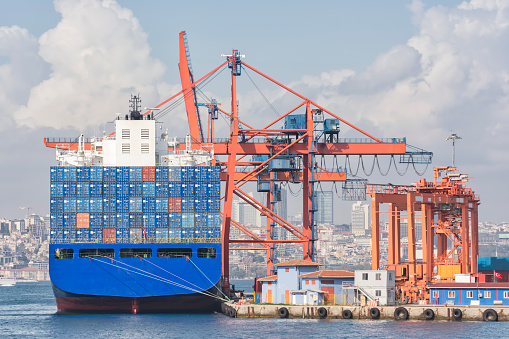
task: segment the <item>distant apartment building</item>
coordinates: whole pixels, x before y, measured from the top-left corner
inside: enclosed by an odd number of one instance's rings
[[[252,206],[246,202],[242,200],[233,200],[232,205],[232,219],[237,222],[244,226],[249,226],[262,227],[262,219],[259,211]],[[233,236],[240,236],[245,234],[232,225],[230,233]],[[253,193],[252,192],[248,194],[252,197]]]
[[[351,217],[352,229],[352,233],[356,236],[365,236],[370,227],[369,212],[369,204],[363,204],[360,200],[352,205]]]
[[[315,214],[315,220],[316,224],[333,224],[333,191],[328,191],[316,190],[315,193],[315,204],[317,210]]]

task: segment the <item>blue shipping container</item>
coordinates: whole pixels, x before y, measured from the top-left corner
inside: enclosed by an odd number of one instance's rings
[[[90,195],[90,187],[88,182],[78,182],[76,185],[76,195],[79,197],[89,197]]]
[[[76,232],[76,238],[77,242],[89,242],[89,237],[90,233],[89,229],[77,229]]]
[[[138,166],[134,167],[129,167],[129,181],[134,182],[141,182],[142,180],[142,168],[141,166]]]
[[[148,228],[155,228],[155,213],[144,213],[143,216],[143,227]]]
[[[76,172],[76,167],[64,167],[63,180],[66,181],[71,182],[75,182],[77,181]]]
[[[87,182],[90,181],[90,167],[77,167],[76,169],[77,177],[77,181],[83,182]]]
[[[155,212],[155,198],[149,197],[144,197],[142,200],[142,208],[144,213],[149,212]]]
[[[142,213],[130,213],[129,216],[129,222],[130,228],[137,228],[142,227],[143,223],[143,220]]]
[[[157,166],[155,169],[155,180],[160,182],[163,181],[168,181],[168,177],[169,173],[168,168],[167,166]]]
[[[212,167],[208,167],[208,181],[212,181],[214,182],[216,181],[220,181],[220,175],[221,167],[219,166],[210,166]]]
[[[130,205],[129,198],[127,197],[120,197],[116,198],[116,212],[129,212],[129,203]]]
[[[209,183],[207,182],[202,182],[200,183],[195,183],[195,196],[202,197],[207,197],[208,195],[208,187]]]
[[[155,185],[155,195],[158,197],[168,197],[168,192],[169,190],[168,183],[164,182],[156,182]]]
[[[120,167],[116,167],[116,181],[119,182],[125,182],[129,181],[130,174],[129,167],[123,166],[118,166]]]
[[[169,213],[168,216],[168,223],[170,228],[180,228],[182,225],[182,214],[180,213]]]
[[[62,240],[63,240],[63,235],[64,229],[58,228],[60,229],[51,229],[50,232],[50,241],[53,242],[58,242]]]
[[[114,213],[104,213],[103,216],[103,227],[106,228],[115,228],[116,226],[116,214]]]
[[[116,231],[116,242],[119,243],[129,243],[130,236],[130,232],[129,228],[117,228]]]
[[[200,198],[201,197],[197,197],[195,198],[194,199],[194,211],[199,212],[207,212],[208,210],[208,201],[209,199],[204,197]]]
[[[168,196],[171,197],[180,197],[181,195],[181,184],[180,182],[176,183],[170,182],[168,185]]]
[[[90,212],[90,202],[89,198],[77,198],[76,201],[76,211],[80,213],[86,213]]]
[[[129,228],[130,223],[129,214],[130,213],[117,213],[116,216],[116,227],[119,228]]]
[[[130,195],[129,192],[129,186],[130,186],[129,182],[118,182],[116,185],[116,196],[122,197],[126,197]]]
[[[180,182],[181,180],[181,167],[176,167],[176,166],[174,167],[169,167],[168,170],[168,181],[175,182]]]
[[[185,181],[190,182],[195,181],[195,170],[194,166],[185,166],[181,167],[181,181]]]
[[[208,213],[207,215],[208,219],[208,223],[207,224],[209,228],[219,228],[222,226],[222,222],[220,213]]]
[[[63,232],[63,240],[68,240],[68,241],[76,239],[76,230],[74,229],[64,229]]]
[[[149,229],[145,229],[145,234],[146,242],[150,242],[152,243],[156,242],[156,228],[147,228]]]
[[[177,243],[181,242],[182,238],[182,229],[178,228],[170,228],[168,231],[168,237],[170,242]]]
[[[112,182],[113,182],[117,181],[116,174],[116,167],[103,167],[103,181]]]
[[[116,198],[110,197],[105,197],[107,198],[103,198],[103,211],[113,213],[111,212],[116,212]]]
[[[156,228],[165,228],[169,227],[168,220],[168,213],[156,213],[155,218],[155,224]]]
[[[220,197],[212,197],[207,199],[207,211],[210,212],[220,212],[220,201],[221,201]]]
[[[182,212],[192,212],[196,211],[194,209],[195,205],[194,198],[192,197],[183,197],[181,201],[182,201],[182,206],[181,204]]]
[[[194,195],[194,183],[186,182],[182,182],[181,185],[181,196],[184,197],[193,197]]]
[[[90,229],[89,238],[91,242],[102,243],[103,237],[103,232],[102,228],[92,228]]]
[[[62,228],[63,226],[63,214],[61,213],[51,213],[50,216],[50,228]]]
[[[208,223],[208,214],[206,213],[195,213],[195,227],[197,227],[206,228]]]
[[[90,181],[98,182],[102,182],[103,180],[103,168],[101,167],[91,167],[90,170]]]
[[[50,213],[63,213],[64,211],[63,198],[51,198],[50,201]]]
[[[167,243],[169,239],[169,235],[168,228],[157,228],[155,229],[156,241],[158,243]]]
[[[134,212],[142,212],[142,198],[140,197],[133,197],[129,198],[129,212],[133,213]]]
[[[101,213],[90,213],[89,219],[90,221],[90,227],[93,228],[102,228],[103,226],[103,214]]]
[[[63,216],[63,224],[64,228],[76,228],[77,220],[76,214],[74,213],[65,213]]]
[[[103,198],[90,198],[90,212],[103,212]]]
[[[93,197],[102,197],[103,195],[103,184],[100,182],[90,182],[89,184],[90,196]]]
[[[207,196],[212,197],[216,197],[220,196],[220,182],[210,182],[207,186]]]
[[[64,198],[64,212],[71,213],[76,212],[76,198]]]
[[[63,185],[63,193],[64,197],[75,197],[76,195],[76,183],[74,182],[65,182]]]
[[[132,197],[141,197],[143,189],[142,182],[133,182],[129,184],[129,196]]]
[[[193,213],[182,213],[182,226],[183,228],[187,228],[194,227],[195,225],[195,219],[194,221],[195,214]]]
[[[116,183],[112,182],[104,182],[103,185],[103,196],[110,197],[115,197],[116,195]]]
[[[155,182],[143,182],[143,196],[146,197],[155,197]]]
[[[155,198],[156,208],[156,212],[168,212],[168,198]]]

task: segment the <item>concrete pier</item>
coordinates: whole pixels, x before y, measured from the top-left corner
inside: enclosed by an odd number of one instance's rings
[[[244,318],[285,318],[324,319],[373,319],[396,320],[459,321],[509,321],[509,307],[499,306],[450,306],[426,305],[372,306],[315,305],[283,305],[261,304],[244,304],[240,305],[227,302],[221,305],[222,313],[231,317]]]

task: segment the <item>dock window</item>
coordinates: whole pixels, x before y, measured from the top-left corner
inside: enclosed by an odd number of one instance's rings
[[[434,298],[439,298],[439,291],[433,291],[432,296]]]
[[[368,280],[368,273],[362,273],[362,280]]]
[[[152,257],[152,249],[148,248],[123,248],[121,249],[120,250],[120,258],[148,258]]]
[[[448,291],[448,298],[455,298],[455,291]]]
[[[85,249],[80,249],[79,252],[79,258],[89,258],[106,257],[113,258],[114,256],[114,249],[94,248],[91,249],[87,248]]]
[[[505,299],[509,298],[509,291],[504,291],[504,295],[503,298]]]
[[[381,276],[383,275],[380,273],[376,273],[375,280],[380,280],[383,278]]]
[[[216,249],[214,248],[198,248],[197,253],[197,257],[200,258],[204,258],[215,259],[216,257]]]
[[[55,259],[70,259],[74,258],[74,250],[72,249],[64,249],[56,248],[54,252]]]
[[[491,298],[491,291],[484,291],[484,298]]]
[[[130,139],[130,129],[122,129],[122,139]]]
[[[380,297],[381,295],[381,290],[375,290],[375,296]]]
[[[473,291],[466,291],[466,297],[469,298],[473,298]]]
[[[157,251],[157,257],[166,257],[177,258],[192,257],[192,250],[189,248],[159,248]]]
[[[141,153],[149,153],[149,144],[147,143],[142,143],[141,146]]]

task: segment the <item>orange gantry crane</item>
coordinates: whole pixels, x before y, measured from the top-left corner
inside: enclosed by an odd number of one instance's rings
[[[367,192],[372,198],[372,269],[377,270],[382,268],[395,271],[397,288],[400,300],[413,301],[428,299],[427,287],[431,282],[454,280],[454,274],[477,274],[478,238],[478,207],[480,203],[479,197],[464,184],[469,178],[464,174],[458,174],[455,167],[435,167],[434,172],[434,182],[428,182],[421,178],[415,186],[367,185]],[[380,213],[388,213],[388,244],[387,263],[383,264],[380,259]],[[422,258],[416,258],[417,247],[416,232],[419,228],[422,232]],[[402,238],[407,238],[407,257],[403,259]],[[388,204],[388,211],[382,211],[380,204]]]
[[[201,78],[194,81],[186,35],[184,31],[179,36],[181,91],[155,107],[162,109],[153,116],[157,119],[163,116],[180,102],[185,102],[190,134],[194,149],[211,150],[216,157],[215,164],[222,166],[221,179],[225,184],[222,229],[223,285],[225,290],[229,290],[229,260],[230,250],[266,250],[267,275],[273,273],[275,243],[301,243],[303,247],[303,259],[313,261],[315,234],[315,183],[320,182],[343,182],[343,193],[350,188],[355,192],[359,187],[354,184],[349,185],[346,170],[338,167],[330,170],[318,165],[316,160],[318,156],[359,155],[377,155],[400,156],[400,163],[431,163],[432,153],[406,144],[406,138],[379,139],[369,134],[309,99],[271,78],[242,60],[243,56],[237,50],[233,50],[223,63]],[[237,79],[246,71],[255,73],[286,91],[298,100],[298,104],[271,122],[258,127],[239,118],[237,92]],[[296,227],[275,212],[281,186],[283,182],[302,183],[303,190],[302,207],[303,215],[302,228]],[[231,70],[231,111],[224,111],[215,100],[211,99],[206,103],[198,103],[197,90],[227,68]],[[265,239],[258,237],[245,226],[232,219],[232,203],[235,196],[246,202],[267,218]],[[229,129],[229,136],[217,139],[215,133],[215,122],[220,114],[226,117]],[[256,183],[257,191],[263,193],[265,197],[263,204],[244,191],[245,183]],[[340,122],[361,134],[359,138],[339,139]],[[48,147],[62,147],[69,150],[75,147],[72,142],[48,139],[44,140]],[[274,239],[274,227],[282,227],[293,235],[295,240]],[[245,240],[230,239],[230,226],[236,227],[251,239]],[[206,135],[202,128],[199,106],[207,107],[208,114]],[[230,244],[245,244],[250,244],[254,247],[230,248]],[[259,118],[255,116],[253,120],[260,124]],[[151,114],[151,109],[143,114]]]

